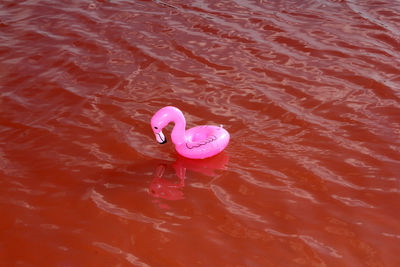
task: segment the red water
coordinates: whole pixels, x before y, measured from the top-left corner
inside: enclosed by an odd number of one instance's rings
[[[400,105],[400,3],[396,1],[327,0],[237,1],[0,1],[0,266],[362,266],[400,266]],[[173,104],[183,110],[189,127],[204,124],[224,125],[231,135],[231,141],[224,153],[208,160],[194,161],[178,157],[171,142],[161,146],[156,142],[149,123],[151,117],[160,107]]]

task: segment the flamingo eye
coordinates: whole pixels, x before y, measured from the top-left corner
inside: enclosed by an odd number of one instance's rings
[[[154,129],[158,129],[159,128],[155,126]]]

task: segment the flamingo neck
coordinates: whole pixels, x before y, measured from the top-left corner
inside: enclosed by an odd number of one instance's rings
[[[185,134],[186,122],[185,118],[182,112],[178,108],[171,106],[166,106],[158,111],[152,118],[152,124],[156,130],[160,127],[162,129],[167,126],[172,121],[174,125],[171,135],[172,142],[177,146],[181,145],[186,143],[186,138]]]
[[[172,142],[176,145],[180,145],[186,143],[186,138],[185,134],[186,122],[184,117],[182,113],[178,114],[177,115],[173,121],[175,125],[174,126],[171,135]]]

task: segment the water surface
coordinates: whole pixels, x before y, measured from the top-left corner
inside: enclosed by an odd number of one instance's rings
[[[301,1],[58,1],[1,1],[0,9],[0,265],[9,266],[370,266],[400,266],[400,216],[397,212],[400,202],[400,3],[393,1],[310,0]],[[177,106],[184,112],[189,127],[204,124],[223,125],[231,134],[231,141],[224,153],[206,161],[191,161],[177,156],[171,141],[163,146],[157,144],[149,124],[151,116],[160,108],[167,105]]]

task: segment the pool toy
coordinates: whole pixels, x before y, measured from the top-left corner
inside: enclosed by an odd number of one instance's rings
[[[186,121],[184,115],[178,108],[171,106],[167,106],[157,111],[151,120],[151,126],[157,141],[161,144],[166,143],[166,138],[161,130],[171,122],[175,124],[171,134],[172,141],[175,145],[176,151],[181,155],[188,158],[197,159],[202,159],[214,156],[224,150],[227,145],[228,145],[230,137],[229,133],[222,126],[215,126],[207,125],[197,126],[190,129],[186,130]]]

